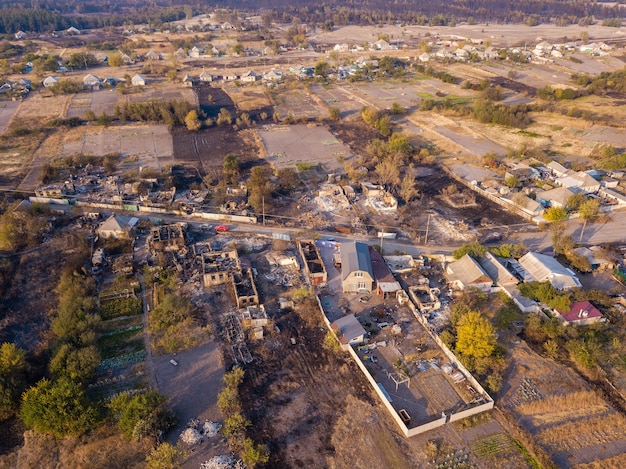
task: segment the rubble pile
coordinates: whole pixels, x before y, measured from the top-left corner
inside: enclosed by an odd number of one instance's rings
[[[198,444],[202,441],[202,436],[198,430],[194,428],[187,428],[180,434],[180,440],[184,443],[190,446]]]
[[[242,469],[245,467],[242,461],[237,459],[231,455],[218,455],[205,462],[200,465],[200,469]]]

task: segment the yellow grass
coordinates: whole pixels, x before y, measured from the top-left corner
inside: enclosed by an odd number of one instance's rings
[[[239,110],[246,112],[259,109],[273,105],[272,104],[271,99],[265,91],[264,89],[242,89],[224,88],[236,105]]]
[[[606,403],[595,393],[591,391],[580,391],[564,395],[552,396],[536,401],[523,404],[516,408],[517,413],[523,415],[552,414],[552,413],[569,412],[575,411],[586,407],[599,406],[606,408]]]
[[[554,451],[570,451],[622,439],[626,429],[626,417],[614,412],[613,414],[587,419],[583,421],[571,422],[544,430],[537,434],[537,441],[548,446]]]

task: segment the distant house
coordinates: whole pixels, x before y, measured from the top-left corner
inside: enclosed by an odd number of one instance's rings
[[[214,81],[214,76],[209,73],[210,72],[202,71],[199,76],[199,80],[203,82],[210,82]]]
[[[555,161],[552,161],[546,165],[548,169],[552,172],[555,177],[559,178],[564,176],[570,172],[572,171],[568,169],[563,166],[559,163]]]
[[[548,281],[558,290],[564,290],[581,287],[581,283],[574,272],[560,264],[555,258],[534,252],[529,252],[518,260],[525,273],[525,280],[541,282]]]
[[[342,290],[347,293],[371,293],[374,288],[374,277],[369,249],[367,244],[359,242],[353,242],[349,243],[342,243],[340,248],[341,260]]]
[[[376,50],[384,51],[393,49],[392,48],[392,46],[385,40],[381,39],[377,41],[373,44],[373,45]]]
[[[47,88],[55,85],[59,83],[59,79],[57,77],[53,76],[50,76],[43,80],[43,86]]]
[[[598,192],[601,186],[600,182],[596,180],[588,174],[582,171],[574,173],[571,173],[557,179],[555,182],[563,187],[588,193],[594,193]]]
[[[16,32],[14,37],[15,37],[16,40],[22,40],[26,38],[27,37],[26,33],[20,30],[21,31]]]
[[[568,311],[563,311],[555,310],[565,324],[578,325],[587,325],[605,321],[602,313],[588,301],[583,301],[581,302],[574,302]]]
[[[189,57],[194,58],[199,58],[200,56],[204,54],[204,49],[194,46],[189,52]]]
[[[183,77],[182,84],[183,86],[188,87],[193,87],[195,83],[195,81],[193,77],[187,74]]]
[[[446,269],[446,276],[450,285],[455,289],[460,290],[464,290],[470,288],[477,288],[485,292],[490,292],[493,282],[487,273],[483,269],[477,261],[467,254],[458,260],[449,264]]]
[[[183,48],[179,48],[178,50],[174,52],[174,54],[175,58],[182,59],[184,59],[188,57],[188,55]]]
[[[280,81],[282,78],[282,74],[283,73],[272,70],[269,72],[267,72],[263,74],[263,80],[265,81],[269,81],[273,82]]]
[[[331,324],[331,328],[335,333],[339,341],[344,349],[347,349],[353,345],[363,344],[366,332],[357,319],[354,314],[350,314],[337,320]]]
[[[526,196],[524,196],[518,203],[519,208],[524,212],[534,217],[542,216],[543,211],[543,207],[541,203]]]
[[[135,61],[130,55],[123,53],[122,52],[121,57],[123,62],[128,65],[130,64],[134,64],[135,62]]]
[[[240,76],[240,80],[243,82],[256,82],[258,78],[257,74],[254,71],[250,70],[246,72]]]
[[[146,78],[141,75],[137,74],[132,77],[131,82],[133,86],[144,86],[148,83],[147,82]]]
[[[102,238],[109,239],[126,239],[130,238],[130,234],[138,222],[138,218],[134,217],[125,217],[117,215],[111,215],[108,219],[101,223],[97,230],[98,235]]]
[[[65,32],[70,35],[77,35],[81,34],[80,30],[72,26],[73,27],[69,27]]]
[[[95,89],[99,89],[102,83],[102,80],[96,76],[92,74],[87,74],[83,79],[83,86],[87,88]]]
[[[146,59],[151,60],[158,61],[156,60],[161,60],[161,58],[160,54],[159,54],[154,51],[150,51],[145,55]]]
[[[556,188],[536,193],[536,200],[546,205],[550,205],[552,207],[562,208],[566,207],[570,197],[575,193],[568,188],[562,187],[558,187]]]
[[[519,181],[523,183],[540,177],[540,172],[535,168],[531,166],[522,163],[518,163],[515,167],[510,169],[506,171],[505,176],[505,180],[511,177],[516,177]]]

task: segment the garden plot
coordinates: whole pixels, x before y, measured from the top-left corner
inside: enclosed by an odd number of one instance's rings
[[[5,130],[8,124],[12,117],[15,113],[19,105],[19,101],[0,101],[0,134]]]
[[[353,97],[347,94],[341,86],[328,87],[317,84],[311,86],[312,92],[330,108],[336,108],[340,110],[342,117],[359,113],[363,105],[362,103],[355,101]]]
[[[80,93],[73,96],[70,102],[66,114],[66,118],[77,117],[82,119],[87,111],[93,111],[98,117],[103,113],[109,115],[113,115],[117,103],[119,99],[119,94],[113,90],[101,90],[88,93]]]
[[[348,159],[352,156],[350,149],[344,145],[332,134],[322,127],[307,125],[296,125],[292,126],[269,126],[257,131],[263,142],[267,156],[266,160],[276,168],[290,168],[306,169],[311,166],[323,165],[326,171],[341,170],[342,166],[341,160]]]
[[[123,157],[136,156],[138,165],[144,167],[161,167],[172,162],[173,148],[173,142],[167,126],[161,125],[129,125],[122,127],[114,127],[95,129],[85,133],[78,139],[63,144],[61,156],[68,156],[74,154],[80,154],[98,156],[103,156],[110,153],[120,153]]]
[[[559,467],[572,467],[576,465],[598,461],[613,457],[626,452],[626,418],[615,410],[598,392],[589,389],[585,382],[571,370],[535,354],[524,342],[511,349],[511,366],[512,374],[506,379],[510,386],[502,401],[506,407],[510,409],[520,423],[550,455]]]
[[[297,90],[282,92],[275,97],[276,103],[276,108],[279,115],[284,118],[290,116],[296,119],[304,117],[310,120],[319,118],[323,118],[327,116],[328,112],[319,105],[312,96],[304,91]]]

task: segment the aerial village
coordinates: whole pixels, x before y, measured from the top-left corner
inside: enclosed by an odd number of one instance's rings
[[[524,38],[509,44],[476,29],[390,27],[366,30],[371,40],[338,41],[329,32],[310,33],[306,45],[284,35],[271,43],[245,39],[261,20],[253,16],[236,23],[204,15],[155,31],[146,26],[123,28],[120,50],[80,52],[84,64],[51,54],[56,62],[42,73],[36,60],[17,60],[1,88],[0,131],[21,143],[11,148],[1,181],[5,197],[3,250],[21,252],[21,261],[3,266],[6,303],[16,314],[1,338],[19,337],[23,347],[34,346],[45,323],[64,341],[49,305],[63,295],[58,279],[89,279],[94,316],[89,346],[97,352],[83,383],[88,395],[105,403],[153,388],[165,396],[178,421],[145,433],[185,451],[185,466],[202,468],[251,467],[326,467],[327,457],[343,461],[347,433],[363,437],[379,467],[390,467],[385,445],[412,467],[517,467],[585,467],[595,461],[623,462],[626,378],[623,343],[626,308],[626,187],[622,124],[611,123],[602,106],[620,99],[624,90],[601,96],[589,91],[594,66],[616,75],[625,43],[599,31],[575,37]],[[103,32],[70,29],[46,34],[16,32],[11,42],[33,41],[43,49]],[[476,120],[469,114],[485,101],[514,108],[513,124]],[[52,131],[31,128],[29,118],[41,112]],[[29,278],[51,285],[47,294],[27,287]],[[237,398],[229,407],[222,403],[234,381]],[[56,257],[74,268],[69,274],[52,266]],[[364,427],[388,434],[375,444]],[[571,85],[571,75],[585,75],[585,85]],[[232,414],[246,419],[247,425],[234,426]],[[590,421],[589,434],[579,429],[580,421]],[[580,103],[577,109],[565,107],[569,99]],[[159,100],[169,107],[155,111]]]

